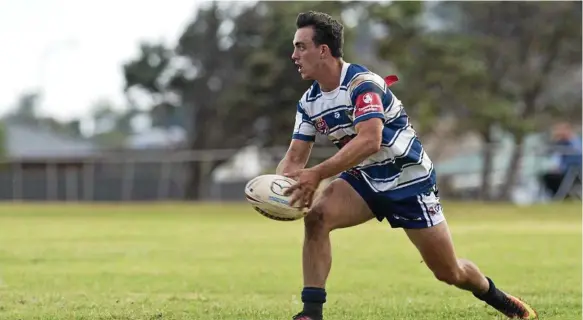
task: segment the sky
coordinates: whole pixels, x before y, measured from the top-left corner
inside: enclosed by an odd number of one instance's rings
[[[118,105],[124,105],[122,64],[137,55],[140,40],[159,40],[170,45],[174,44],[202,1],[198,0],[112,0],[90,1],[68,0],[0,0],[0,116],[12,109],[18,96],[23,92],[40,87],[44,93],[39,112],[44,115],[50,115],[60,120],[68,120],[79,117],[86,118],[93,103],[102,98],[111,100]]]

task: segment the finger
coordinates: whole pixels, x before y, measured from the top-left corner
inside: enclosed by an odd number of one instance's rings
[[[295,183],[297,184],[294,184],[289,187],[284,191],[284,195],[287,196],[291,195],[291,194],[301,186],[299,183]]]
[[[306,206],[309,208],[311,208],[312,204],[313,204],[314,192],[310,192],[307,204]]]
[[[310,208],[312,203],[313,196],[313,192],[311,190],[307,190],[304,194],[303,198],[303,202],[306,207]]]
[[[301,190],[298,190],[298,191],[294,193],[290,200],[290,206],[294,207],[297,202],[302,200],[303,196]]]
[[[302,208],[305,207],[306,201],[305,194],[305,190],[300,190],[302,191],[298,191],[296,195],[297,199],[298,207]]]
[[[304,189],[301,189],[301,194],[299,195],[300,197],[299,204],[301,208],[305,208],[308,207],[309,193],[309,191]]]

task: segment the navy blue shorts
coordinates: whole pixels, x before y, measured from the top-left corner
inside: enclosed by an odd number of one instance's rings
[[[340,178],[348,182],[353,188],[365,201],[373,213],[380,222],[386,218],[392,228],[419,229],[431,227],[440,223],[445,220],[436,187],[431,188],[425,192],[418,195],[397,200],[393,200],[381,194],[374,192],[363,178],[358,178],[351,174],[345,172],[340,175]]]

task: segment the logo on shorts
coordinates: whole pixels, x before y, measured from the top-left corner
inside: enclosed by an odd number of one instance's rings
[[[315,122],[315,126],[318,132],[322,133],[323,134],[327,134],[329,130],[329,128],[327,124],[323,118],[321,117],[319,118],[317,118]]]
[[[442,213],[442,207],[439,203],[435,203],[437,204],[428,205],[427,210],[428,213],[433,216],[433,215],[437,215]]]
[[[360,180],[362,176],[361,172],[358,169],[352,168],[347,170],[344,172],[350,175],[355,178]]]

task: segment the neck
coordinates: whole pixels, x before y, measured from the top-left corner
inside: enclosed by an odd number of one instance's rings
[[[337,88],[340,84],[340,78],[342,70],[343,64],[344,63],[342,59],[333,59],[331,62],[327,63],[323,66],[322,72],[323,76],[319,79],[317,79],[318,82],[322,91],[327,92],[331,91]]]

